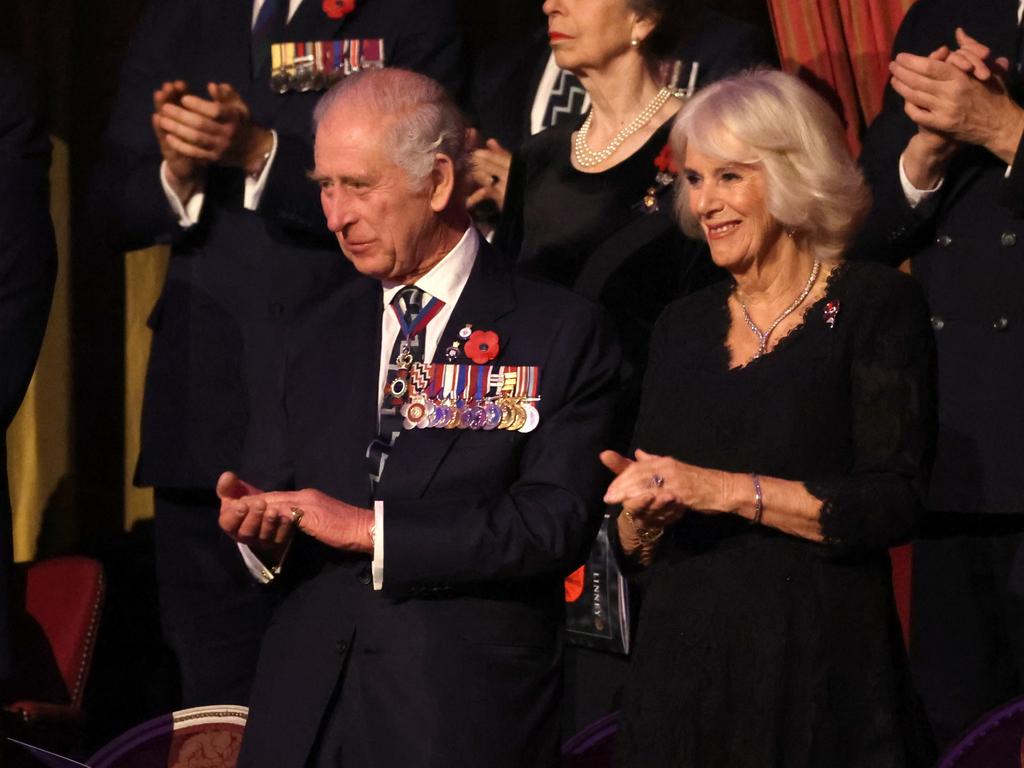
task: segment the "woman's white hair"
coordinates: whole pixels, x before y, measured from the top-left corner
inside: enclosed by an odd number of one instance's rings
[[[313,126],[315,131],[327,114],[337,109],[365,115],[379,116],[384,149],[392,161],[406,172],[412,189],[422,188],[434,167],[436,153],[444,154],[454,162],[457,180],[464,175],[467,160],[466,141],[466,124],[459,110],[440,84],[421,74],[395,68],[365,70],[346,77],[326,92],[313,111]]]
[[[717,82],[700,91],[683,107],[673,126],[670,142],[678,165],[683,168],[687,146],[727,162],[762,165],[766,178],[766,200],[769,214],[819,259],[839,259],[864,217],[870,204],[870,194],[858,167],[847,149],[844,133],[836,112],[817,94],[798,78],[778,70],[756,69]],[[699,223],[688,209],[685,174],[681,174],[675,204],[684,232],[693,237],[704,237]]]

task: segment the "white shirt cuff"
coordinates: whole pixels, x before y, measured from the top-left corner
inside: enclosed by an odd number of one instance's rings
[[[261,584],[267,584],[274,580],[276,573],[265,565],[262,562],[252,551],[247,545],[237,542],[237,546],[244,562],[251,575]],[[279,572],[279,566],[276,570]]]
[[[930,189],[924,190],[917,189],[910,181],[906,174],[904,166],[904,158],[902,153],[899,160],[899,176],[902,188],[906,199],[911,208],[915,208],[930,197],[934,193],[941,189],[944,179],[940,179],[936,186]]]
[[[383,502],[375,499],[374,506],[374,545],[372,567],[371,565],[373,589],[378,591],[383,588],[384,565],[384,529],[383,524],[384,516]]]
[[[254,578],[261,584],[266,584],[272,581],[280,574],[294,540],[294,534],[287,542],[278,564],[269,567],[245,544],[237,543],[240,554],[247,569]]]
[[[276,156],[278,145],[277,131],[271,130],[272,140],[272,147],[260,175],[256,178],[246,175],[245,179],[243,204],[246,209],[254,211],[258,208],[260,200],[265,189],[270,170]]]
[[[204,199],[204,192],[200,191],[194,193],[187,203],[183,203],[170,186],[165,177],[166,160],[160,166],[159,175],[160,181],[166,197],[172,209],[177,216],[179,225],[186,229],[195,225],[199,221]]]

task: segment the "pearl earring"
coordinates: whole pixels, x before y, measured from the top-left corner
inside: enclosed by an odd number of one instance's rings
[[[637,48],[639,45],[640,40],[634,37],[635,38],[631,38],[630,42],[630,46],[633,48]]]

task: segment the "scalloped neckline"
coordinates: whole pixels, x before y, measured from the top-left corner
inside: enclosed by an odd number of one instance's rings
[[[799,322],[781,336],[772,348],[763,355],[754,357],[739,365],[732,365],[732,352],[728,345],[727,341],[731,325],[731,315],[728,304],[729,299],[735,287],[735,281],[732,281],[721,308],[725,316],[724,328],[718,345],[725,355],[726,370],[731,373],[745,370],[758,365],[792,344],[792,340],[799,337],[801,331],[806,327],[809,313],[830,298],[836,279],[847,271],[848,261],[842,260],[831,270],[825,281],[825,289],[821,296],[802,310],[799,316]]]

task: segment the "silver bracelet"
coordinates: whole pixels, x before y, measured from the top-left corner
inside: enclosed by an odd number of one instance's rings
[[[759,475],[755,473],[750,474],[754,486],[755,498],[754,515],[751,520],[751,524],[759,524],[762,520],[764,509],[762,489]]]

